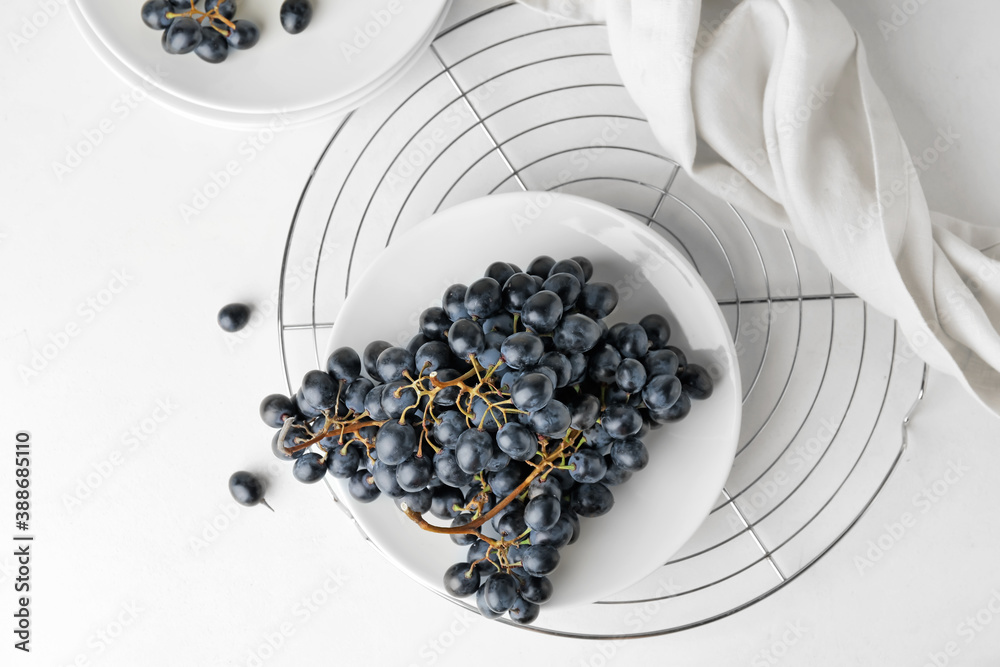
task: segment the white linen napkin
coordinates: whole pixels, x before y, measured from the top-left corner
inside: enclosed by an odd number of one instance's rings
[[[1000,229],[975,225],[929,211],[914,164],[888,104],[870,74],[863,45],[843,14],[828,0],[731,0],[521,0],[525,5],[576,20],[607,22],[612,53],[625,85],[648,119],[661,145],[702,187],[766,222],[788,229],[815,252],[843,284],[882,312],[896,319],[913,349],[931,366],[957,378],[988,408],[1000,415],[1000,261]],[[943,132],[936,140],[944,150],[954,139]]]

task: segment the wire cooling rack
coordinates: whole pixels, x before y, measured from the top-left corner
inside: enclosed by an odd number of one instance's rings
[[[782,231],[760,223],[700,189],[659,148],[648,125],[624,89],[609,54],[606,30],[602,26],[561,23],[510,2],[468,16],[454,16],[401,86],[344,119],[325,148],[304,189],[288,234],[279,289],[280,351],[289,389],[307,370],[321,366],[329,332],[352,282],[392,238],[439,210],[485,194],[531,189],[575,193],[616,206],[661,233],[690,259],[706,281],[727,317],[739,356],[744,391],[743,424],[735,464],[715,508],[693,539],[650,577],[621,594],[585,608],[543,613],[530,630],[575,637],[611,639],[660,635],[708,623],[748,607],[784,587],[830,551],[872,503],[901,458],[907,417],[924,391],[925,370],[898,334],[894,324],[836,282],[813,254]]]

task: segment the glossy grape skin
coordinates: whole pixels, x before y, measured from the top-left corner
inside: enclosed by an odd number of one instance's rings
[[[538,577],[534,576],[528,576],[522,584],[520,588],[520,596],[525,600],[533,603],[537,605],[543,604],[551,599],[554,590],[551,581],[545,576]]]
[[[223,62],[227,59],[229,51],[229,46],[225,36],[213,28],[206,25],[201,27],[202,38],[194,49],[194,53],[202,60],[211,64],[218,64]]]
[[[445,310],[440,307],[433,306],[427,308],[421,313],[418,324],[421,332],[430,340],[444,340],[452,321]]]
[[[326,458],[326,464],[328,471],[332,476],[345,479],[351,477],[361,464],[364,455],[358,447],[354,446],[343,447],[337,446],[328,451]]]
[[[590,354],[588,365],[588,373],[590,378],[602,384],[609,384],[615,381],[617,369],[622,360],[622,357],[616,348],[607,343],[599,343]]]
[[[235,501],[240,504],[249,507],[254,506],[262,502],[264,498],[264,487],[258,478],[251,473],[246,471],[237,471],[231,475],[228,482],[228,486],[231,494]]]
[[[466,294],[468,290],[468,286],[464,284],[458,283],[447,288],[442,298],[442,307],[450,319],[454,322],[463,319],[468,319],[470,315],[464,303]]]
[[[428,489],[423,489],[413,492],[407,492],[402,496],[396,500],[401,510],[404,508],[417,514],[422,514],[430,510],[432,502],[432,491]]]
[[[648,337],[644,329],[637,324],[628,324],[617,333],[616,340],[617,347],[622,356],[626,358],[639,359],[646,355],[649,348]]]
[[[566,353],[571,366],[571,374],[570,385],[576,385],[583,381],[587,376],[588,362],[586,355],[579,353]]]
[[[264,423],[273,428],[280,428],[286,419],[292,417],[296,417],[296,411],[291,401],[288,397],[281,394],[271,394],[263,399],[259,408],[259,414]]]
[[[545,407],[530,413],[529,419],[531,427],[538,433],[551,437],[562,437],[570,426],[571,416],[569,409],[560,401],[552,399]]]
[[[552,495],[540,495],[528,501],[524,511],[524,520],[527,526],[533,530],[545,531],[550,529],[558,522],[560,515],[560,500]]]
[[[575,306],[582,290],[582,283],[577,277],[569,273],[562,272],[554,274],[547,278],[544,282],[542,288],[553,292],[559,296],[562,302],[564,311],[569,310]]]
[[[438,415],[438,421],[434,426],[432,430],[432,436],[435,443],[442,447],[449,448],[454,448],[462,434],[468,428],[465,416],[458,411],[452,410]]]
[[[502,307],[511,313],[520,313],[525,302],[532,296],[540,290],[539,286],[531,276],[525,273],[516,273],[509,278],[503,285],[502,290]]]
[[[398,419],[402,416],[403,412],[409,408],[417,402],[417,395],[413,388],[408,386],[409,383],[403,380],[400,380],[383,385],[385,389],[382,394],[381,401],[382,410],[392,419]]]
[[[417,374],[426,376],[435,371],[441,370],[447,367],[451,362],[451,351],[449,347],[446,343],[439,341],[429,341],[420,346],[417,350],[414,356],[414,361],[415,369]]]
[[[569,384],[572,377],[572,367],[570,361],[563,353],[555,351],[545,352],[538,364],[539,368],[547,368],[552,369],[556,376],[555,385],[556,389],[565,387]]]
[[[680,360],[674,351],[667,349],[660,350],[652,350],[642,358],[642,362],[647,373],[647,378],[651,378],[656,375],[676,375],[680,365]]]
[[[367,378],[359,377],[348,384],[342,395],[344,403],[348,409],[352,410],[357,414],[362,414],[365,410],[365,400],[368,394],[375,386],[373,382]]]
[[[629,393],[634,393],[640,391],[645,385],[647,378],[647,371],[641,362],[635,359],[624,359],[619,365],[616,371],[616,376],[615,380],[620,388]]]
[[[455,451],[452,449],[443,449],[434,455],[434,466],[436,475],[444,484],[455,487],[460,487],[467,486],[473,482],[473,475],[462,470],[458,463]]]
[[[485,345],[484,349],[476,358],[480,365],[487,368],[491,367],[499,362],[501,358],[501,346],[506,337],[505,335],[494,331],[492,331],[485,334]]]
[[[529,298],[524,304],[521,311],[521,321],[527,329],[535,333],[550,333],[559,325],[563,312],[562,301],[556,293],[546,290],[541,290]]]
[[[531,372],[523,375],[513,384],[510,394],[512,402],[518,409],[530,412],[542,409],[554,398],[554,386],[548,376],[538,372]]]
[[[560,555],[557,549],[548,545],[532,545],[524,550],[521,562],[522,566],[526,573],[532,576],[544,576],[549,574],[557,568],[560,560]]]
[[[510,619],[516,623],[523,625],[528,625],[535,621],[539,615],[540,609],[538,605],[518,596],[508,612]]]
[[[476,593],[480,585],[480,576],[477,568],[470,568],[468,563],[456,563],[447,569],[443,578],[445,590],[455,597],[467,597]]]
[[[570,258],[580,266],[584,276],[583,282],[591,280],[594,272],[594,265],[589,258],[582,256],[575,256]]]
[[[455,449],[456,459],[460,468],[465,472],[474,474],[483,470],[492,457],[493,447],[493,439],[487,432],[474,429],[467,429],[459,438]]]
[[[484,277],[471,282],[465,296],[464,306],[471,316],[479,318],[489,317],[501,307],[502,300],[500,284],[494,278]]]
[[[696,364],[686,364],[684,368],[680,370],[677,376],[681,383],[684,391],[691,399],[700,400],[707,399],[713,392],[714,387],[713,382],[709,373],[704,367]]]
[[[485,336],[480,325],[476,322],[462,319],[453,323],[448,332],[448,342],[453,353],[461,359],[467,359],[471,356],[478,356],[485,350]]]
[[[383,351],[394,346],[386,341],[382,340],[376,340],[371,342],[366,346],[362,356],[363,365],[365,370],[371,378],[377,380],[381,379],[378,373],[377,366],[377,360]]]
[[[507,262],[498,261],[491,264],[487,269],[484,275],[495,280],[502,287],[510,277],[516,273],[513,267]]]
[[[484,469],[489,472],[496,472],[505,468],[510,463],[511,458],[507,453],[502,451],[494,441],[492,454],[490,459]]]
[[[632,471],[626,470],[613,461],[609,455],[605,457],[608,464],[606,475],[599,481],[607,487],[623,484],[629,480],[632,476]]]
[[[166,14],[174,10],[166,0],[148,0],[141,6],[141,17],[144,23],[152,29],[161,30],[166,30],[174,19],[166,18]]]
[[[621,439],[636,434],[642,426],[642,417],[636,409],[626,404],[609,405],[602,414],[600,421],[606,432],[614,438]]]
[[[183,45],[186,50],[168,51],[172,53],[177,54],[187,53],[193,50],[202,39],[200,26],[194,20],[187,17],[175,19],[164,34],[164,38],[172,49],[176,48],[175,44]],[[222,307],[217,314],[217,322],[222,329],[228,332],[236,332],[242,330],[249,321],[251,313],[250,307],[241,303],[231,303]],[[197,29],[197,38],[191,37],[190,26],[192,22]],[[174,25],[181,21],[185,22],[180,26],[174,29]]]
[[[364,405],[365,409],[373,420],[380,421],[390,418],[382,407],[382,401],[387,385],[382,385],[375,385],[368,393],[365,398]]]
[[[604,485],[600,483],[590,483],[588,484],[581,484],[574,489],[571,496],[571,508],[578,516],[591,518],[601,516],[611,510],[615,501],[612,492]]]
[[[413,427],[408,424],[402,424],[390,421],[379,427],[375,448],[379,460],[389,465],[397,465],[414,455],[417,449],[417,436]]]
[[[503,539],[514,539],[521,535],[528,529],[524,519],[523,507],[517,510],[509,512],[503,515],[496,523],[496,530]]]
[[[414,355],[404,348],[398,347],[391,347],[381,352],[376,362],[376,369],[380,378],[387,383],[405,379],[407,375],[411,378],[416,377],[416,368]]]
[[[469,546],[473,544],[479,539],[475,534],[466,533],[450,534],[451,541],[459,546]],[[464,526],[473,520],[472,514],[464,511],[454,518],[451,523],[451,527],[455,528]]]
[[[375,483],[372,475],[365,469],[360,469],[350,477],[348,484],[348,489],[352,498],[362,503],[367,503],[371,502],[380,496],[381,492]]]
[[[647,335],[650,349],[657,350],[665,348],[670,338],[671,332],[671,328],[666,318],[658,314],[651,314],[644,317],[639,321],[639,325],[644,329]]]
[[[650,409],[660,411],[671,407],[678,399],[682,391],[682,385],[678,377],[667,375],[656,375],[649,379],[642,393],[643,400]]]
[[[490,609],[486,601],[486,584],[481,585],[476,594],[476,605],[481,615],[488,620],[492,620],[502,617],[504,612],[496,612]]]
[[[350,347],[340,347],[333,351],[327,359],[326,369],[330,376],[337,380],[350,382],[361,376],[362,366],[361,358],[357,351]]]
[[[568,354],[589,352],[598,344],[601,334],[600,326],[591,318],[585,315],[576,313],[565,316],[554,331],[553,342],[558,349]]]
[[[442,519],[453,519],[457,517],[461,514],[461,509],[465,503],[461,490],[453,486],[443,485],[434,490],[434,494],[430,510],[433,515]]]
[[[556,259],[546,255],[541,255],[532,260],[525,271],[528,274],[541,277],[543,280],[548,277],[552,267],[556,264]]]
[[[599,482],[605,475],[607,468],[604,458],[598,451],[591,448],[581,448],[569,457],[568,463],[571,467],[569,473],[573,479],[581,483],[592,483]]]
[[[656,422],[662,424],[678,421],[684,418],[690,413],[692,406],[691,400],[686,393],[682,392],[676,402],[668,408],[661,410],[650,410],[650,416]]]
[[[645,468],[649,461],[649,453],[642,441],[634,437],[630,437],[617,441],[612,445],[611,452],[611,457],[616,464],[625,470],[632,472],[641,470]]]
[[[508,454],[512,459],[524,461],[533,457],[538,447],[538,440],[529,429],[521,424],[511,421],[501,427],[496,434],[496,441],[501,450]]]
[[[302,380],[301,394],[308,405],[320,411],[328,410],[336,406],[338,397],[338,385],[326,372],[313,370],[306,373]]]
[[[401,498],[407,493],[399,484],[396,477],[396,465],[390,465],[383,461],[377,459],[372,468],[372,475],[376,484],[381,492],[392,498]]]
[[[297,459],[293,465],[293,476],[298,480],[305,483],[315,483],[324,477],[327,471],[322,455],[315,452],[308,452],[301,457]]]
[[[678,360],[679,367],[683,368],[688,364],[687,359],[685,353],[681,350],[674,346],[668,345],[663,349],[672,351],[677,356]]]
[[[230,47],[239,50],[244,50],[249,49],[256,45],[260,37],[260,33],[259,29],[254,22],[244,19],[234,20],[235,29],[232,29],[227,39]]]
[[[596,320],[608,317],[615,309],[619,300],[619,296],[615,287],[608,283],[594,282],[585,284],[582,288],[580,296],[577,301],[577,308],[584,314]]]
[[[509,367],[515,369],[523,369],[537,364],[545,352],[544,342],[537,335],[527,332],[519,332],[507,337],[501,347],[502,356]]]
[[[489,484],[497,498],[504,498],[516,489],[524,478],[526,474],[527,467],[523,464],[512,462],[512,464],[503,470],[494,473],[490,473],[487,477]]]
[[[179,17],[172,20],[171,25],[162,33],[161,45],[167,53],[178,55],[186,54],[192,52],[203,39],[202,29],[197,21],[189,17]],[[219,312],[219,324],[225,331],[237,331],[245,325],[245,321],[240,325],[224,324],[222,319],[223,311]],[[223,309],[238,306],[242,308],[248,308],[243,304],[231,304]],[[247,310],[247,321],[249,318],[249,311]],[[235,326],[235,328],[227,328],[227,326]]]
[[[546,530],[533,530],[530,534],[530,543],[533,545],[550,546],[558,549],[568,545],[573,535],[573,525],[571,519],[566,515],[568,511],[562,511],[560,517],[552,527]]]
[[[396,471],[397,482],[403,490],[412,493],[417,492],[425,488],[433,476],[434,472],[433,462],[429,456],[420,456],[412,455],[397,466]]]
[[[482,322],[482,326],[484,333],[488,334],[492,332],[500,333],[505,337],[513,334],[513,315],[507,311],[499,310]]]
[[[298,34],[305,30],[311,22],[313,14],[313,8],[310,0],[284,0],[280,8],[279,15],[280,21],[284,30],[293,35]]]
[[[516,600],[518,587],[517,582],[512,575],[505,573],[499,573],[492,576],[486,581],[485,586],[486,590],[485,595],[486,604],[492,611],[503,613],[510,609]]]

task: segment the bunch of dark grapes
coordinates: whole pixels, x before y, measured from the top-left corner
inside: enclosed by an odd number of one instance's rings
[[[295,396],[270,395],[259,408],[265,423],[279,430],[271,444],[276,457],[294,462],[292,475],[304,482],[317,482],[327,473],[346,480],[352,498],[365,503],[387,494],[421,529],[444,534],[468,551],[465,559],[446,569],[443,586],[456,597],[475,596],[479,610],[487,619],[507,615],[518,623],[531,623],[554,591],[548,576],[558,567],[561,549],[577,540],[582,518],[599,517],[613,508],[613,489],[646,466],[650,455],[641,438],[650,430],[688,415],[692,400],[710,397],[713,384],[705,368],[687,361],[683,352],[669,344],[671,329],[663,315],[651,314],[634,323],[604,324],[619,300],[612,284],[592,281],[593,265],[584,257],[558,261],[542,255],[524,270],[503,261],[490,265],[481,279],[447,288],[440,306],[427,308],[420,317],[420,330],[404,348],[375,340],[360,354],[347,346],[331,353],[325,371],[309,371]],[[422,517],[429,512],[450,526],[432,524]]]
[[[193,52],[204,61],[215,64],[226,61],[230,49],[243,50],[251,48],[259,42],[260,30],[254,22],[246,19],[236,19],[236,0],[204,0],[203,8],[199,9],[198,5],[201,0],[146,0],[141,9],[142,21],[151,28],[162,31],[161,43],[164,50],[171,54],[184,54]],[[283,0],[279,15],[283,28],[292,35],[301,32],[310,24],[313,12],[311,0]]]

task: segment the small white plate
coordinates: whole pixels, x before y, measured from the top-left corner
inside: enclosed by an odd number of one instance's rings
[[[297,36],[281,30],[276,3],[242,1],[237,17],[254,20],[261,28],[261,41],[249,51],[232,52],[226,62],[212,66],[192,54],[173,56],[162,51],[159,32],[147,28],[139,17],[140,1],[134,8],[93,0],[71,0],[72,12],[85,38],[109,67],[129,83],[144,88],[155,100],[187,116],[222,125],[266,125],[279,113],[285,122],[304,122],[354,109],[382,92],[416,61],[436,35],[445,18],[451,0],[315,0],[316,13],[310,26]]]
[[[716,386],[710,399],[695,402],[688,418],[651,432],[646,438],[651,463],[624,485],[612,487],[616,504],[606,516],[582,520],[580,540],[561,550],[561,564],[551,576],[555,592],[546,609],[589,603],[617,593],[652,573],[682,547],[708,515],[723,486],[735,456],[741,416],[739,367],[729,329],[717,304],[693,267],[658,235],[629,216],[607,206],[575,196],[532,192],[495,195],[463,203],[436,215],[399,237],[375,260],[349,294],[332,331],[327,352],[346,344],[360,351],[373,339],[402,340],[417,330],[417,317],[426,306],[438,303],[448,284],[473,281],[495,260],[510,261],[524,268],[536,255],[547,254],[559,259],[583,254],[596,266],[593,279],[617,285],[621,301],[607,321],[635,321],[652,312],[665,315],[673,328],[671,343],[686,351],[689,361],[709,368]],[[339,495],[364,531],[395,565],[428,587],[443,592],[442,575],[452,563],[463,561],[467,549],[453,544],[448,537],[423,531],[402,514],[390,499],[381,497],[368,505],[353,501],[343,480],[335,480]]]

